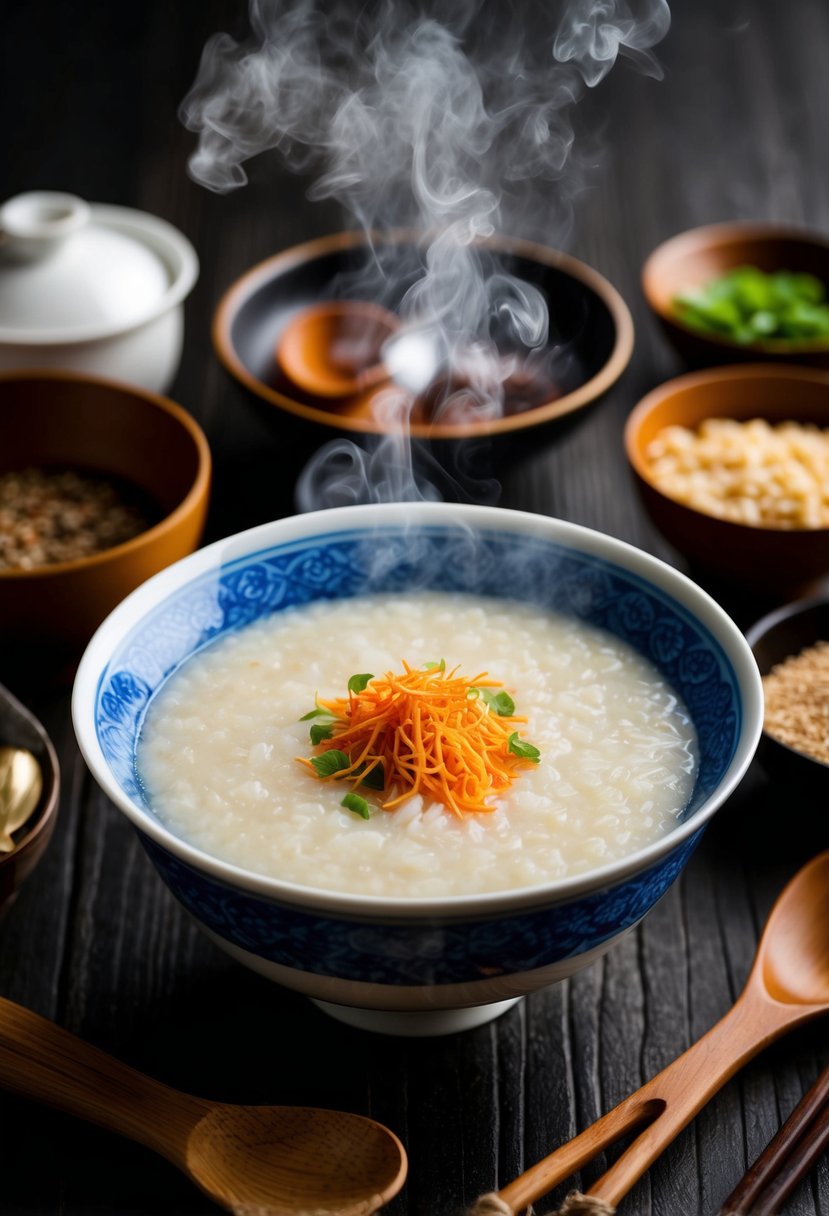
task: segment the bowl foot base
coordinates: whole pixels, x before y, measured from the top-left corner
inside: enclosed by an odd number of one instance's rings
[[[499,1017],[510,1009],[522,998],[518,997],[468,1008],[417,1012],[381,1011],[350,1007],[313,998],[313,1003],[324,1012],[337,1020],[355,1028],[388,1035],[404,1037],[432,1037],[450,1034],[479,1027]]]

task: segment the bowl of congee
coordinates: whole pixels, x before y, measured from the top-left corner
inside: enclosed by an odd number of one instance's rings
[[[485,1023],[520,998],[588,966],[640,920],[680,874],[711,817],[739,782],[754,753],[763,722],[758,669],[743,635],[707,593],[668,565],[616,539],[559,520],[495,508],[421,503],[348,507],[281,519],[214,544],[162,571],[127,598],[98,629],[79,666],[73,697],[74,726],[86,761],[103,790],[131,821],[162,879],[215,943],[245,965],[307,996],[345,1023],[389,1033],[441,1034]]]

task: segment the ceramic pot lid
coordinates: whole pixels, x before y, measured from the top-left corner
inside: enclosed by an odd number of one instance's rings
[[[127,328],[154,314],[169,291],[173,276],[156,243],[145,238],[138,223],[118,222],[121,216],[143,217],[143,213],[123,209],[91,206],[73,195],[44,191],[18,195],[0,207],[0,326],[7,334],[46,339],[57,332],[66,335]],[[162,223],[147,215],[150,223]]]

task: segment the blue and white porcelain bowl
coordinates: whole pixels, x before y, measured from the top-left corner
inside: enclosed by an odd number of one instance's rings
[[[391,1033],[434,1034],[475,1026],[495,1017],[518,998],[570,975],[597,958],[645,915],[681,872],[712,816],[740,781],[755,751],[762,725],[762,693],[757,667],[742,634],[712,599],[675,570],[621,541],[550,518],[493,508],[427,503],[345,508],[284,519],[213,544],[152,577],[117,608],[97,631],[79,667],[73,697],[74,726],[86,761],[104,791],[132,822],[164,882],[214,941],[242,963],[308,996],[348,1023]],[[240,870],[173,835],[158,819],[135,774],[136,745],[147,705],[170,673],[213,638],[295,605],[377,592],[393,596],[416,586],[527,600],[607,629],[646,655],[682,697],[698,731],[700,761],[694,791],[675,830],[635,854],[576,878],[492,894],[423,899],[387,898],[327,892]],[[375,561],[381,541],[385,560]]]

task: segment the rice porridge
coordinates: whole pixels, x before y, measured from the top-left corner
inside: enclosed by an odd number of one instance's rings
[[[172,832],[206,852],[245,869],[310,887],[381,896],[439,897],[527,887],[582,873],[632,853],[671,830],[691,795],[696,767],[696,735],[685,709],[657,671],[634,650],[608,633],[533,606],[457,594],[418,591],[407,595],[322,602],[279,613],[218,639],[175,672],[151,702],[138,745],[137,768],[150,805]],[[488,812],[459,816],[416,793],[395,810],[381,809],[382,796],[365,791],[371,814],[366,819],[341,805],[347,783],[321,780],[297,760],[321,751],[309,742],[309,721],[300,721],[320,698],[343,696],[353,674],[400,672],[402,659],[416,669],[443,659],[470,678],[483,671],[505,686],[522,716],[521,735],[538,748],[540,759],[524,768]]]

